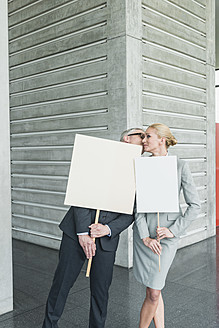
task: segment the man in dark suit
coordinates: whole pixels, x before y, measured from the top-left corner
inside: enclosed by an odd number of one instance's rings
[[[94,224],[96,210],[72,206],[66,214],[60,225],[60,229],[63,231],[63,235],[59,255],[59,261],[47,301],[45,317],[43,324],[43,328],[58,328],[57,322],[61,316],[70,290],[77,278],[86,259],[93,257],[92,265],[90,275],[90,289],[91,293],[90,306],[89,328],[104,328],[107,313],[108,293],[112,278],[114,261],[119,239],[119,234],[129,226],[133,221],[133,215],[122,214],[104,211],[100,211],[99,224]],[[144,131],[140,129],[131,129],[126,131],[122,135],[122,141],[135,144],[143,145],[142,141],[144,138]],[[96,238],[96,243],[94,243],[92,238]]]

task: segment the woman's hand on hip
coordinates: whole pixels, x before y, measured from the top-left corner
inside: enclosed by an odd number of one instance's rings
[[[164,227],[157,227],[157,231],[156,229],[157,235],[157,239],[160,240],[166,238],[173,238],[174,236],[173,234],[168,228]]]
[[[147,238],[143,238],[142,240],[145,246],[146,246],[152,250],[155,254],[160,255],[161,255],[162,246],[161,245],[156,239],[153,239],[149,237],[145,237]]]

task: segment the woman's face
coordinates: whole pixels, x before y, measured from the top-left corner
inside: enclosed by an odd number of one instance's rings
[[[163,143],[161,142],[162,138],[160,138],[157,134],[155,129],[149,127],[146,131],[146,136],[144,144],[144,151],[153,153],[158,151],[163,147]]]

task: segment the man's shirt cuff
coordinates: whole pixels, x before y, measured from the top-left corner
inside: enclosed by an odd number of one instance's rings
[[[106,224],[105,226],[107,226],[110,232],[110,233],[106,236],[111,237],[111,233],[112,235],[110,227]]]
[[[85,232],[81,233],[77,233],[78,237],[80,235],[88,235],[88,232]]]

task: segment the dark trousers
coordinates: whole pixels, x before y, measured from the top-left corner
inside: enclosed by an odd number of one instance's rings
[[[78,242],[69,237],[65,234],[63,234],[59,255],[59,261],[47,301],[45,317],[43,324],[43,328],[59,328],[57,323],[63,312],[69,291],[74,284],[80,272],[86,258],[82,248]],[[109,288],[112,280],[113,266],[115,259],[115,251],[111,252],[105,251],[101,248],[100,241],[96,238],[96,244],[97,248],[95,256],[93,257],[90,275],[90,290],[91,292],[90,307],[89,328],[104,328],[107,313],[108,295]]]

